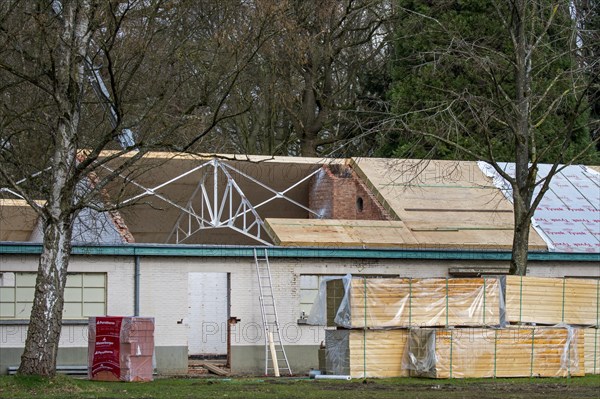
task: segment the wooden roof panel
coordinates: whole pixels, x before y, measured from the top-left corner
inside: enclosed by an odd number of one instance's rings
[[[403,222],[393,221],[344,220],[306,219],[278,219],[270,218],[265,221],[269,233],[277,245],[286,246],[320,246],[343,247],[399,247],[416,248],[419,244]]]
[[[476,162],[431,160],[396,160],[369,158],[352,158],[351,165],[388,212],[407,226],[422,246],[463,247],[473,246],[479,248],[510,249],[512,245],[513,206],[482,172]],[[530,249],[547,250],[547,245],[532,227],[530,234]]]
[[[433,248],[486,249],[509,250],[512,244],[512,228],[508,226],[496,229],[461,227],[442,227],[423,224],[410,225],[400,221],[335,220],[315,219],[280,219],[270,218],[265,221],[269,233],[272,237],[276,245],[287,246],[361,247],[380,248]],[[545,243],[541,240],[533,240],[530,244],[530,250],[546,250]]]

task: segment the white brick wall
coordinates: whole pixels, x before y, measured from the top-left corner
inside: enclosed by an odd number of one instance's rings
[[[207,272],[230,273],[231,293],[231,315],[242,319],[233,332],[232,345],[262,345],[263,341],[257,282],[253,260],[249,258],[193,258],[141,257],[141,299],[140,316],[156,317],[156,346],[188,346],[188,272]],[[302,345],[317,345],[324,339],[322,328],[296,325],[300,315],[299,298],[299,274],[341,275],[349,273],[360,274],[398,275],[408,277],[445,277],[449,267],[477,267],[485,263],[480,261],[386,260],[300,259],[271,258],[271,265],[279,318],[284,338],[289,344]],[[134,266],[132,257],[96,257],[74,256],[70,270],[74,272],[106,272],[108,276],[108,314],[113,315],[133,315]],[[582,262],[566,264],[543,262],[530,262],[530,274],[537,276],[600,276],[600,267],[590,262]],[[37,256],[3,255],[0,259],[0,271],[36,271]],[[19,347],[23,345],[26,326],[0,325],[0,344],[4,347]],[[64,326],[60,346],[87,346],[85,326]],[[509,262],[501,262],[500,265],[507,266]]]
[[[189,322],[188,317],[188,273],[231,273],[231,315],[240,318],[241,322],[233,332],[232,344],[253,345],[257,343],[254,337],[262,325],[258,297],[258,288],[253,264],[249,259],[245,260],[221,258],[157,258],[141,258],[141,314],[145,316],[151,316],[156,318],[156,344],[168,346],[187,346]]]
[[[120,257],[112,257],[72,256],[68,272],[99,272],[107,273],[107,312],[111,315],[129,315],[133,314],[134,267],[132,258]],[[25,255],[12,256],[4,255],[0,259],[0,271],[25,272],[36,272],[39,258],[35,256]],[[87,347],[87,325],[74,325],[66,322],[61,331],[60,347]],[[0,345],[5,348],[22,347],[25,342],[27,331],[27,325],[0,325]]]
[[[140,315],[146,317],[155,317],[155,346],[187,346],[187,331],[183,323],[187,315],[187,286],[188,278],[186,270],[176,267],[176,262],[166,258],[142,258],[140,264],[141,268],[140,287]]]

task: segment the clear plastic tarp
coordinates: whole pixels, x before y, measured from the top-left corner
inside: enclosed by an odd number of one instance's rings
[[[400,278],[369,278],[347,275],[343,277],[324,278],[309,318],[309,324],[335,326],[349,328],[437,327],[441,326],[496,327],[511,324],[533,323],[539,325],[555,325],[561,323],[585,326],[600,326],[600,280],[596,279],[506,276],[473,278],[430,278],[422,279]]]
[[[478,278],[435,278],[425,279],[352,277],[348,275],[324,281],[320,289],[320,303],[314,307],[321,310],[320,325],[327,324],[337,330],[326,330],[327,371],[356,377],[385,377],[410,375],[434,378],[516,377],[545,377],[576,376],[588,373],[600,373],[598,321],[599,313],[600,280],[591,279],[522,277],[510,276]],[[399,342],[407,343],[402,349],[397,346]]]
[[[308,323],[312,324],[358,328],[420,327],[431,326],[496,326],[501,324],[503,305],[503,297],[500,280],[496,277],[474,278],[433,278],[423,279],[401,278],[367,278],[348,276],[331,279],[323,279],[317,300],[314,305]]]
[[[336,313],[340,302],[347,293],[348,284],[352,277],[349,273],[345,276],[328,276],[321,278],[317,297],[311,308],[307,323],[311,325],[318,325],[322,326],[329,325],[333,325],[328,320],[329,315]],[[332,287],[334,286],[331,282],[336,281],[339,283],[334,287],[339,288],[339,292],[334,292]]]
[[[402,361],[406,347],[406,341],[409,335],[409,329],[355,330],[341,329],[337,330],[326,330],[326,374],[349,375],[355,378],[380,378],[408,376],[408,370],[402,368]]]
[[[565,326],[553,327],[528,327],[493,329],[413,329],[408,339],[402,368],[409,370],[411,376],[434,378],[479,378],[502,377],[554,377],[581,376],[586,374],[582,359],[584,339],[582,329]]]
[[[583,376],[587,370],[584,364],[584,329],[563,325],[548,327],[470,328],[416,328],[412,329],[352,330],[342,329],[326,331],[326,373],[331,374],[350,375],[354,378],[379,378],[408,376],[434,378],[552,377]]]

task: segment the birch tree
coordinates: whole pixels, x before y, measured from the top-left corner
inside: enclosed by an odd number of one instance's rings
[[[392,95],[396,112],[381,129],[395,134],[396,145],[403,145],[402,153],[410,152],[414,141],[445,148],[450,157],[486,161],[511,185],[514,208],[514,232],[510,273],[520,275],[526,274],[531,217],[549,187],[552,177],[567,163],[597,159],[593,150],[598,138],[591,138],[590,129],[596,122],[589,115],[590,74],[599,60],[591,58],[582,59],[589,44],[577,40],[577,24],[570,9],[571,3],[564,1],[517,0],[509,2],[490,0],[473,0],[464,2],[401,1],[404,11],[397,55],[398,80],[406,79],[410,84],[396,87]],[[547,176],[538,177],[538,166],[541,161],[552,165]],[[516,176],[509,175],[501,166],[501,162],[515,162]]]
[[[3,1],[0,5],[0,177],[1,196],[17,196],[27,201],[43,223],[43,241],[37,276],[34,301],[19,374],[55,375],[58,344],[61,330],[64,292],[70,256],[74,220],[83,209],[90,208],[101,211],[119,208],[118,202],[107,202],[101,193],[123,170],[130,170],[145,153],[154,149],[172,149],[185,150],[200,147],[222,121],[233,116],[227,106],[227,98],[241,72],[251,60],[261,41],[253,27],[233,25],[243,9],[239,1],[212,2],[147,0],[100,1],[95,0],[32,1]],[[121,155],[129,155],[110,173],[94,173]],[[114,149],[110,156],[101,156],[104,149]],[[90,185],[90,176],[95,175],[94,183]]]

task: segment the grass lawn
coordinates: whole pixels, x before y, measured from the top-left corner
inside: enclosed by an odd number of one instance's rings
[[[373,380],[332,381],[300,379],[282,379],[234,378],[230,379],[208,378],[161,378],[149,383],[96,382],[62,376],[50,380],[32,377],[0,376],[0,398],[184,398],[340,398],[344,399],[359,398],[442,398],[446,399],[461,398],[496,398],[501,399],[524,398],[528,399],[573,398],[600,398],[600,375],[567,379],[499,379],[441,380],[400,378]]]

